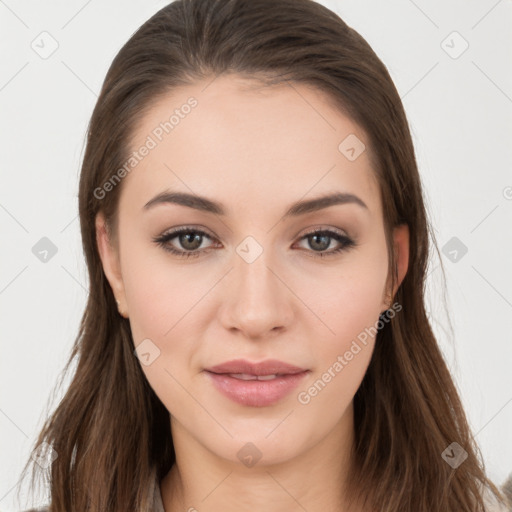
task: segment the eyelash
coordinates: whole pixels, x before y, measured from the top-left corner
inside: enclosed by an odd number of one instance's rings
[[[212,239],[207,233],[201,230],[186,226],[175,229],[152,239],[154,242],[168,252],[179,257],[187,258],[200,256],[203,252],[208,252],[211,248],[201,250],[187,251],[180,251],[167,244],[181,233],[190,233],[197,234]],[[302,236],[300,240],[307,238],[314,235],[325,235],[336,240],[341,243],[341,246],[334,250],[328,252],[306,251],[315,253],[312,257],[318,257],[322,258],[336,255],[357,245],[354,240],[347,236],[331,230],[325,229],[320,229],[309,232]]]

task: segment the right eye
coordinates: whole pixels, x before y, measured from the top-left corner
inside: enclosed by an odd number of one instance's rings
[[[184,226],[165,233],[153,239],[153,241],[162,247],[166,251],[180,257],[197,257],[202,253],[207,251],[207,249],[198,250],[201,245],[203,238],[212,238],[204,231]],[[177,237],[180,244],[185,250],[176,249],[170,242]]]

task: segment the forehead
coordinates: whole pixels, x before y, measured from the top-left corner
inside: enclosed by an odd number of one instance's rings
[[[157,193],[170,189],[214,197],[227,204],[252,205],[268,205],[270,199],[288,204],[301,198],[336,191],[358,194],[375,214],[380,210],[378,188],[370,162],[367,136],[361,128],[335,108],[329,98],[318,90],[303,84],[281,84],[267,88],[258,82],[235,75],[213,78],[174,90],[154,103],[135,128],[131,142],[131,150],[144,154],[124,179],[121,202],[142,205]],[[151,149],[139,152],[144,145]]]

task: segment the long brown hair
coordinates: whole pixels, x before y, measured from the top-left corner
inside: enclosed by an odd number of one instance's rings
[[[410,231],[409,269],[394,298],[404,309],[378,333],[374,353],[363,381],[354,398],[355,440],[350,486],[353,496],[365,501],[369,510],[387,512],[484,511],[483,490],[499,498],[499,491],[486,476],[481,455],[471,433],[460,400],[426,314],[424,295],[430,239],[439,254],[428,219],[410,131],[399,95],[388,72],[366,41],[329,9],[311,0],[178,0],[161,9],[137,30],[112,61],[90,121],[79,186],[79,210],[82,241],[89,275],[89,297],[65,372],[76,362],[73,380],[59,405],[44,424],[33,451],[51,461],[44,475],[50,486],[51,512],[114,511],[148,510],[152,478],[162,479],[175,461],[168,412],[149,385],[136,358],[128,320],[118,314],[115,299],[103,270],[96,243],[95,218],[99,211],[105,214],[112,239],[116,237],[116,216],[122,181],[105,195],[97,192],[128,159],[131,137],[139,121],[157,99],[177,87],[229,73],[252,77],[267,84],[304,83],[323,91],[335,107],[363,128],[368,137],[373,168],[380,187],[389,256],[389,271],[394,281],[395,255],[392,246],[392,228],[406,222]],[[467,452],[467,459],[454,470],[440,454],[454,441]]]

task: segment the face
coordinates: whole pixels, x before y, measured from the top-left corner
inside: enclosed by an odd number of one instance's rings
[[[259,88],[241,77],[231,76],[178,89],[156,103],[137,127],[131,148],[151,147],[123,179],[119,207],[118,246],[108,246],[101,214],[97,219],[98,246],[108,280],[130,323],[134,344],[144,355],[140,362],[148,381],[170,413],[173,435],[185,437],[221,458],[240,463],[246,452],[269,464],[287,461],[320,444],[351,418],[353,397],[365,374],[375,344],[374,328],[381,312],[391,305],[387,281],[388,260],[379,190],[371,169],[365,132],[334,108],[320,92],[302,85]],[[217,206],[213,212],[154,198],[165,192],[205,197]],[[260,367],[262,379],[255,379],[258,369],[247,367],[222,368],[216,376],[209,369],[226,362],[242,359],[254,364],[274,359],[295,367],[295,375],[282,366]],[[346,200],[316,209],[307,207],[290,210],[293,204],[337,193]],[[405,230],[395,230],[400,282],[405,271],[408,238]],[[177,109],[172,128],[164,124]]]

